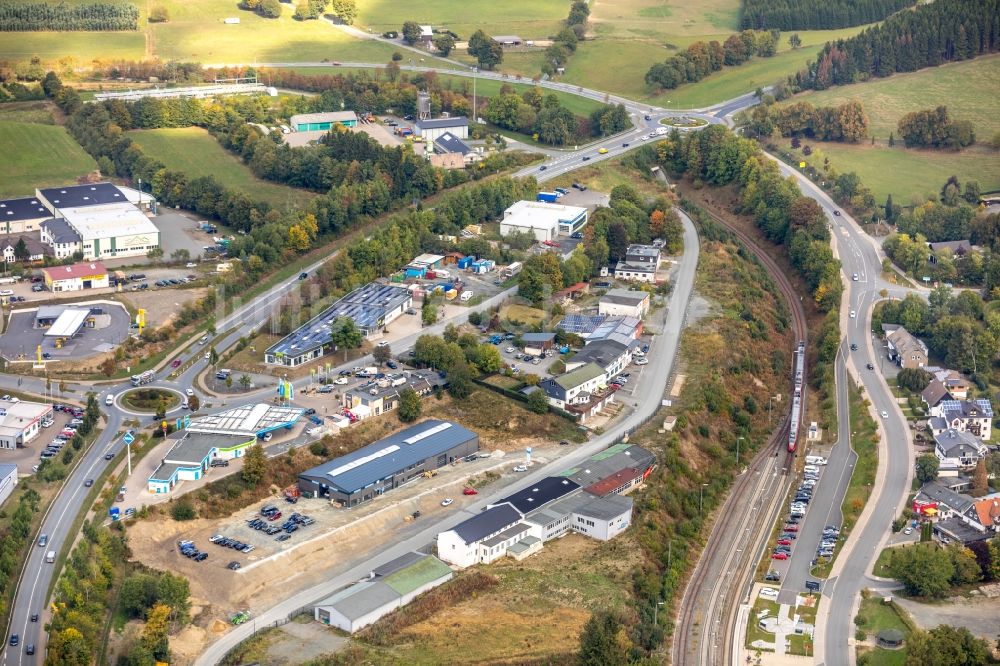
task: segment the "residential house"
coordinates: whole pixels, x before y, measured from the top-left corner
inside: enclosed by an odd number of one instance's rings
[[[588,418],[596,416],[599,412],[614,401],[615,387],[607,387],[607,376],[604,369],[595,363],[591,362],[561,376],[544,379],[539,385],[549,398],[549,404],[571,413],[581,422],[585,422]]]
[[[0,248],[3,254],[4,263],[14,263],[18,261],[41,261],[46,256],[55,255],[52,247],[31,236],[24,234],[5,234],[0,237]],[[25,255],[17,257],[17,246],[23,240]]]
[[[930,251],[928,259],[931,263],[936,263],[938,259],[937,254],[946,250],[950,252],[953,257],[963,257],[971,252],[979,250],[978,246],[973,246],[969,240],[956,240],[954,241],[949,241],[928,243],[928,247]]]
[[[940,462],[940,474],[956,475],[959,471],[973,469],[980,460],[984,459],[988,453],[987,447],[975,436],[968,432],[951,428],[935,436],[935,454]]]
[[[437,535],[437,555],[444,561],[463,568],[479,563],[489,563],[505,555],[508,547],[528,536],[529,526],[521,522],[523,515],[510,504],[505,503],[491,507],[454,527]]]
[[[928,362],[928,350],[926,345],[920,340],[908,332],[905,327],[899,326],[886,335],[890,357],[903,368],[924,368]]]
[[[929,409],[936,407],[944,400],[948,399],[957,400],[964,400],[968,398],[971,382],[959,373],[952,370],[928,367],[924,369],[931,373],[933,378],[921,394],[922,400]]]
[[[976,501],[974,505],[980,524],[988,530],[996,533],[1000,533],[1000,493],[996,493]]]
[[[928,425],[931,431],[932,435],[936,436],[949,429],[953,429],[970,433],[983,440],[990,440],[993,412],[991,403],[988,399],[966,400],[943,400],[929,410]]]
[[[573,371],[591,362],[603,368],[608,378],[614,377],[625,370],[632,360],[633,346],[616,340],[606,339],[587,344],[583,349],[564,361],[567,371]]]
[[[944,383],[934,378],[921,393],[921,400],[926,406],[928,410],[937,407],[943,401],[947,399],[952,399],[947,388]]]
[[[367,410],[360,410],[370,416],[377,416],[395,410],[399,404],[401,392],[408,387],[413,389],[421,397],[428,395],[438,386],[436,373],[415,371],[408,374],[391,375],[368,386],[360,386],[347,390],[343,397],[343,405],[345,409],[353,410],[360,406],[364,406]],[[398,384],[399,378],[406,379],[402,384]]]
[[[617,263],[614,270],[615,277],[619,279],[651,283],[655,282],[655,275],[660,259],[660,249],[654,246],[635,244],[628,246],[625,258]]]

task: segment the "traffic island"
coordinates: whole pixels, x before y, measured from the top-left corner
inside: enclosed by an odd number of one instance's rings
[[[181,396],[179,392],[160,388],[136,388],[122,394],[120,401],[123,408],[134,413],[154,414],[161,410],[165,413],[177,408],[181,402]]]

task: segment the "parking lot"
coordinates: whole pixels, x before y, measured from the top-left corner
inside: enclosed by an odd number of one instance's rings
[[[90,328],[84,327],[78,335],[57,348],[53,340],[44,338],[46,329],[35,327],[36,309],[14,311],[10,317],[6,332],[0,338],[0,353],[9,360],[34,361],[37,347],[41,345],[43,354],[48,354],[51,361],[68,360],[79,360],[100,353],[109,351],[124,341],[128,337],[130,321],[129,314],[121,304],[111,301],[90,303],[90,307],[100,307],[110,318],[110,324],[103,328]]]
[[[12,450],[0,450],[0,462],[17,465],[19,474],[33,474],[33,468],[40,463],[40,454],[54,439],[73,417],[69,414],[59,411],[53,411],[53,425],[41,429],[38,435],[23,447]]]

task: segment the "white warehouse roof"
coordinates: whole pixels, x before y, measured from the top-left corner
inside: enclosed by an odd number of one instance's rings
[[[121,237],[142,234],[151,234],[150,244],[156,244],[159,231],[155,225],[140,211],[131,202],[126,202],[71,208],[60,208],[59,212],[84,240]]]
[[[569,224],[588,212],[586,208],[552,203],[522,200],[515,203],[505,210],[502,224],[533,229],[545,229],[556,230],[559,224]]]

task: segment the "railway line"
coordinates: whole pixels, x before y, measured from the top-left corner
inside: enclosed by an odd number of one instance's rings
[[[795,454],[789,445],[793,418],[791,410],[783,417],[767,442],[743,473],[737,477],[710,533],[702,554],[686,587],[678,610],[672,646],[672,663],[676,665],[724,664],[731,661],[737,611],[748,590],[750,581],[787,492]],[[792,314],[792,330],[798,341],[807,341],[807,324],[800,297],[777,263],[747,234],[706,210],[711,218],[732,233],[758,259],[775,281]],[[803,377],[800,401],[805,404],[807,383]],[[794,362],[789,384],[794,386],[797,366]]]

